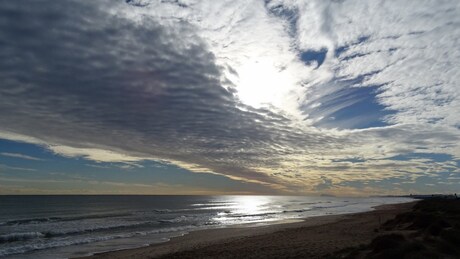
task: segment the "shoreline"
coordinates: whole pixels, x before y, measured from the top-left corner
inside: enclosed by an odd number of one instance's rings
[[[311,250],[306,252],[309,257],[316,257],[345,248],[363,244],[371,240],[379,234],[375,231],[381,224],[401,213],[409,211],[419,201],[416,200],[406,203],[378,205],[370,211],[335,215],[325,215],[299,219],[301,221],[258,226],[234,226],[227,228],[208,229],[193,231],[181,236],[173,237],[168,242],[156,243],[141,247],[104,252],[84,257],[75,257],[83,259],[114,258],[173,258],[184,257],[188,258],[197,257],[239,257],[234,253],[237,249],[241,255],[262,246],[278,247],[283,246],[286,250]],[[293,245],[291,241],[298,241],[303,247],[296,247],[296,249],[287,248]],[[251,253],[251,257],[255,258],[267,256],[263,251],[258,251],[263,254]],[[341,231],[346,229],[352,230],[351,232]]]

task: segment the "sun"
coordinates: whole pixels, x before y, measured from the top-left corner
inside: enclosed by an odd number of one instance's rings
[[[240,101],[245,104],[257,108],[273,106],[275,107],[282,108],[291,89],[295,84],[294,79],[289,72],[283,69],[283,67],[277,66],[273,59],[267,58],[256,58],[247,61],[235,68],[237,74],[232,80],[236,86],[237,94]]]

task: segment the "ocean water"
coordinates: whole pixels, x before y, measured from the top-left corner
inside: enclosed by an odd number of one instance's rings
[[[168,241],[171,237],[183,235],[194,230],[235,226],[242,227],[276,223],[322,215],[351,213],[371,210],[373,206],[384,204],[408,202],[409,198],[380,197],[372,198],[347,198],[291,196],[0,196],[0,258],[68,258],[88,255],[99,252],[144,246],[149,244]]]

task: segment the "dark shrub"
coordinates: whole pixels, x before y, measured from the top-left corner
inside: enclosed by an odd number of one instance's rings
[[[389,234],[387,235],[383,235],[375,238],[372,242],[370,246],[372,247],[374,253],[375,252],[379,252],[388,249],[392,249],[400,247],[403,242],[405,242],[405,237],[399,234]]]
[[[445,230],[440,234],[441,238],[450,243],[456,244],[460,244],[460,233],[459,229],[447,229],[449,230]]]
[[[408,228],[413,229],[425,229],[429,227],[431,225],[438,219],[435,215],[430,214],[426,214],[418,213],[418,214],[415,218],[412,225]]]
[[[409,212],[405,213],[399,214],[393,219],[389,220],[383,224],[383,228],[386,229],[392,229],[401,228],[401,226],[408,223],[412,223],[413,219],[414,221],[415,216],[413,212]]]

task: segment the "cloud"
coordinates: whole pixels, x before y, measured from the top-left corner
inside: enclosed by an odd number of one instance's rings
[[[137,183],[129,183],[109,181],[103,181],[84,178],[72,177],[69,178],[67,174],[63,174],[64,178],[56,179],[28,179],[16,177],[0,177],[2,184],[0,184],[0,194],[5,194],[9,195],[14,194],[89,194],[142,194],[149,195],[154,194],[175,195],[179,194],[186,195],[214,195],[218,193],[229,195],[244,194],[255,194],[250,191],[242,192],[233,192],[229,190],[202,187],[186,186],[179,184],[170,184],[159,182],[151,184]]]
[[[43,161],[43,159],[31,156],[18,153],[1,152],[0,155],[8,157],[18,158],[22,159],[38,161]]]
[[[324,41],[323,45],[331,48],[327,65],[336,72],[334,76],[351,80],[361,78],[356,87],[381,86],[376,97],[378,103],[394,113],[386,117],[386,121],[392,124],[425,123],[455,127],[460,123],[459,119],[453,115],[451,111],[460,109],[460,103],[458,98],[460,73],[458,69],[460,56],[457,40],[460,31],[458,27],[459,19],[459,8],[455,1],[427,1],[408,3],[397,3],[393,1],[374,1],[363,4],[359,1],[333,2],[325,2],[318,4],[310,4],[311,8],[322,14],[320,26],[315,25],[310,17],[298,24],[303,27],[318,27],[317,31],[309,30],[308,40],[298,39],[308,44],[304,48],[312,47]]]
[[[36,171],[36,169],[30,168],[19,167],[6,165],[2,164],[0,164],[0,170],[0,171],[4,171],[2,170],[1,169],[11,170],[26,171]]]
[[[186,164],[198,164],[212,171],[221,171],[220,168],[238,168],[239,158],[239,154],[234,154],[233,147],[266,146],[272,137],[271,129],[283,123],[284,118],[267,110],[257,110],[237,102],[232,91],[221,87],[221,71],[214,61],[215,57],[187,23],[177,23],[168,27],[146,18],[139,23],[111,14],[103,5],[96,6],[75,2],[53,5],[48,9],[41,9],[36,6],[22,7],[13,3],[4,4],[4,15],[11,17],[2,22],[2,37],[16,43],[2,50],[1,57],[14,63],[2,62],[2,75],[8,82],[1,92],[3,101],[1,118],[4,131],[36,138],[57,153],[69,156],[80,156],[100,161],[131,161],[134,157],[176,160]],[[252,177],[262,181],[272,181],[260,174],[246,169],[244,173],[233,172],[234,177]],[[236,160],[217,163],[212,156],[227,156]],[[37,23],[15,22],[21,17],[37,19]],[[106,149],[129,155],[118,155]],[[80,10],[77,15],[71,8]],[[258,118],[264,123],[254,123]],[[41,32],[35,35],[32,31]],[[124,5],[119,8],[128,8]]]
[[[57,154],[102,162],[120,162],[129,167],[141,160],[154,160],[172,163],[193,171],[222,174],[234,179],[263,184],[285,192],[314,192],[316,186],[349,190],[339,183],[353,180],[380,179],[423,172],[428,175],[441,170],[456,170],[451,164],[441,163],[428,170],[422,168],[426,161],[387,161],[396,155],[410,153],[443,153],[460,160],[460,122],[455,115],[459,110],[458,65],[459,10],[454,1],[413,3],[386,2],[328,1],[138,1],[58,2],[41,0],[25,5],[18,1],[4,1],[0,3],[0,71],[0,138],[42,145]],[[321,61],[313,62],[311,53],[322,53]],[[359,105],[375,104],[367,114]],[[357,157],[365,162],[335,162]]]

